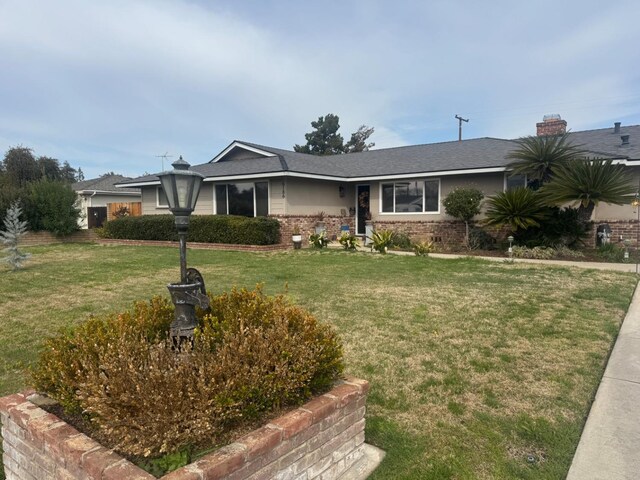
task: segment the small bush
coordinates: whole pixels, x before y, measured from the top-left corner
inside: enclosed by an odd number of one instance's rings
[[[543,259],[550,259],[554,258],[556,254],[556,250],[552,248],[548,247],[538,247],[530,248],[523,246],[512,246],[513,257],[518,258]]]
[[[479,228],[472,228],[469,233],[469,248],[473,250],[490,250],[495,249],[496,244],[496,240],[494,237],[484,230]]]
[[[394,232],[390,230],[382,230],[378,232],[374,232],[371,238],[372,242],[371,247],[372,250],[375,250],[382,254],[386,254],[389,248],[393,245],[394,237]]]
[[[326,234],[326,230],[323,230],[319,233],[314,233],[309,236],[309,242],[314,248],[321,249],[328,246],[330,242]]]
[[[413,249],[416,256],[428,256],[434,249],[434,242],[421,241],[413,245]]]
[[[412,247],[412,243],[410,238],[407,233],[401,232],[394,232],[393,237],[392,248],[395,248],[403,250],[410,250]]]
[[[578,250],[572,249],[565,245],[560,244],[555,247],[556,252],[556,256],[564,258],[584,258],[584,253]]]
[[[267,245],[279,243],[280,238],[280,225],[277,220],[265,217],[249,217],[225,215],[193,215],[190,221],[187,241],[195,242],[258,245]],[[115,219],[105,223],[102,235],[106,238],[140,240],[155,240],[176,241],[178,237],[173,215],[147,215],[135,217],[128,216]]]
[[[167,331],[173,316],[173,307],[167,299],[155,298],[148,303],[138,302],[132,311],[89,320],[76,328],[46,341],[41,356],[32,371],[33,383],[36,389],[59,401],[67,411],[83,413],[89,417],[96,438],[125,455],[151,457],[162,454],[179,452],[191,446],[209,446],[228,441],[232,429],[250,424],[263,415],[278,408],[299,404],[314,394],[328,390],[343,370],[341,343],[331,328],[320,323],[308,312],[287,302],[283,296],[267,297],[259,287],[255,291],[237,290],[211,297],[211,311],[206,315],[199,310],[199,324],[193,346],[176,353],[167,337]]]
[[[606,262],[616,263],[624,261],[624,254],[625,250],[624,248],[612,243],[606,243],[598,247],[596,253],[599,258]]]
[[[359,243],[358,238],[354,235],[346,232],[341,235],[338,242],[342,245],[345,250],[351,251],[355,251],[359,247]]]

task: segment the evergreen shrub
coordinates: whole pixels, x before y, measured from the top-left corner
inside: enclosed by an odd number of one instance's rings
[[[149,302],[137,302],[132,310],[119,314],[93,318],[73,329],[47,340],[37,363],[31,370],[34,388],[59,402],[67,412],[87,415],[95,438],[124,455],[150,457],[177,452],[190,447],[208,447],[228,441],[234,429],[244,427],[280,408],[301,404],[313,395],[329,390],[343,370],[341,343],[332,328],[319,322],[308,312],[291,304],[282,296],[266,296],[259,287],[252,291],[236,289],[218,296],[211,296],[210,312],[197,311],[199,324],[193,344],[177,352],[168,338],[168,329],[173,317],[173,307],[167,299],[156,297]]]
[[[193,215],[190,220],[187,240],[195,242],[255,245],[266,245],[277,244],[280,240],[280,224],[276,219],[261,217],[253,217],[218,215]],[[104,238],[139,240],[159,240],[178,241],[178,236],[173,215],[144,215],[135,217],[128,216],[114,219],[105,223],[101,233]]]

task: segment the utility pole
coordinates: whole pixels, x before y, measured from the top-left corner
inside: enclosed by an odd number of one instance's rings
[[[461,141],[462,139],[462,122],[469,122],[469,119],[465,119],[460,116],[456,114],[455,117],[459,122],[459,136],[458,141]]]
[[[172,155],[168,155],[168,152],[166,152],[162,155],[156,155],[156,158],[162,158],[162,171],[164,171],[164,160],[168,159],[166,158],[170,158],[174,157]]]

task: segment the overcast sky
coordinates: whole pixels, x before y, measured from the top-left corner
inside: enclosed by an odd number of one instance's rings
[[[87,179],[109,171],[135,176],[162,171],[161,154],[181,155],[192,164],[205,163],[235,139],[289,149],[294,143],[303,143],[311,121],[330,112],[339,115],[345,140],[362,124],[375,127],[376,148],[454,140],[458,135],[456,113],[471,120],[463,128],[463,138],[485,137],[513,138],[535,133],[535,124],[546,114],[559,113],[574,130],[640,123],[640,1],[594,1],[345,1],[178,1],[0,0],[0,150],[22,145],[82,168]]]

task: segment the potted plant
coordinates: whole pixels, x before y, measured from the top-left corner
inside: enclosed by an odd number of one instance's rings
[[[300,232],[300,229],[298,225],[295,225],[293,231],[292,236],[292,240],[294,245],[294,249],[299,249],[301,248],[302,240],[302,236]]]

